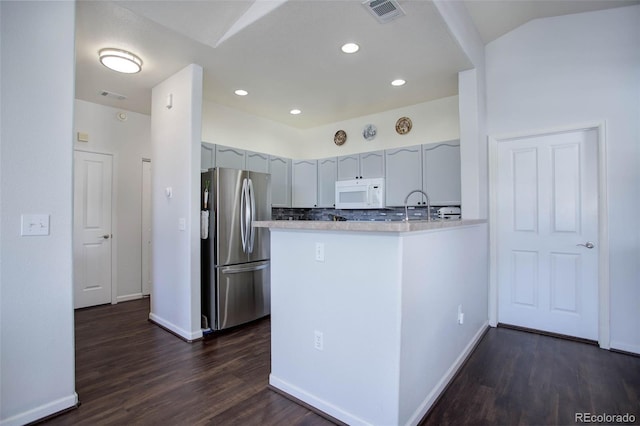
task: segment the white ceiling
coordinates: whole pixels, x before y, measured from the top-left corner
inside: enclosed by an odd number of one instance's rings
[[[455,42],[430,0],[401,0],[400,4],[406,15],[381,25],[362,5],[360,0],[231,0],[93,1],[77,1],[76,58],[76,97],[87,101],[148,114],[151,109],[151,88],[192,62],[204,68],[204,99],[299,128],[307,128],[457,94],[457,73],[472,66]],[[471,0],[464,2],[484,41],[488,42],[533,19],[634,4],[639,1],[597,0],[521,0],[501,1]],[[131,51],[139,55],[144,61],[142,72],[132,75],[117,74],[99,64],[97,53],[103,47],[114,47]],[[346,56],[339,47],[350,40],[361,45],[359,53]],[[99,94],[104,90],[127,96],[125,100],[104,97]],[[394,78],[404,78],[408,84],[398,88],[389,85]],[[232,92],[240,87],[250,92],[248,96],[239,97]],[[295,117],[288,113],[293,108],[300,108],[303,113]]]

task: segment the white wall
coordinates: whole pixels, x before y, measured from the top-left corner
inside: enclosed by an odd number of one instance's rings
[[[461,186],[461,198],[462,216],[466,218],[488,218],[488,184],[486,122],[486,72],[484,44],[471,17],[462,2],[443,0],[434,0],[434,4],[448,28],[451,34],[475,68],[459,72],[458,82],[459,86],[460,134]]]
[[[291,230],[271,229],[272,255],[272,327],[270,384],[351,425],[394,425],[417,424],[443,390],[487,327],[487,224],[466,226],[411,233],[400,233]],[[324,262],[315,261],[315,244],[324,243]],[[314,334],[316,330],[323,333],[323,351],[314,348]],[[464,325],[457,324],[457,309],[461,303],[465,314]],[[458,264],[461,258],[466,259],[464,269]]]
[[[74,149],[111,154],[114,158],[114,200],[115,213],[113,220],[114,249],[116,273],[114,277],[117,301],[123,301],[141,297],[141,289],[142,277],[141,273],[142,193],[142,158],[151,158],[151,142],[150,138],[151,116],[104,106],[80,100],[75,100],[75,129],[74,136],[78,132],[88,133],[90,142],[79,142],[74,138]],[[127,116],[126,122],[116,118],[117,112],[125,112]]]
[[[74,329],[72,278],[72,144],[73,123],[75,2],[0,2],[1,54],[1,98],[0,165],[1,179],[0,260],[0,423],[4,425],[24,424],[75,405],[77,401],[74,379]],[[22,213],[40,213],[50,215],[50,232],[48,236],[20,237],[21,217]]]
[[[202,129],[202,67],[191,64],[152,89],[152,109],[151,132],[153,166],[152,171],[152,229],[153,251],[152,291],[150,319],[172,331],[187,340],[202,338],[200,298],[200,230],[199,226],[200,200],[200,149]],[[173,96],[173,105],[170,109],[165,106],[168,95]],[[166,197],[166,188],[172,188],[172,197]],[[183,229],[179,226],[182,220],[184,224]]]
[[[587,123],[606,122],[607,165],[611,299],[611,347],[640,354],[640,225],[638,219],[640,202],[640,5],[607,10],[532,21],[489,44],[486,49],[488,133],[493,136],[530,131],[540,131]]]
[[[296,159],[311,158],[315,159],[392,148],[459,139],[458,97],[454,96],[437,100],[330,124],[309,129],[297,129],[207,101],[203,105],[203,122],[202,141],[218,144]],[[406,115],[412,119],[413,127],[410,133],[403,135],[396,134],[395,125],[397,119]],[[362,136],[362,131],[366,124],[374,124],[378,130],[377,138],[367,142]],[[345,130],[348,136],[347,141],[344,145],[338,146],[333,142],[335,133],[340,129]]]
[[[219,144],[247,150],[291,158],[297,155],[298,143],[302,138],[301,131],[292,127],[253,115],[209,101],[203,101],[203,116],[202,141],[210,143]]]
[[[458,96],[450,97],[387,111],[304,130],[299,145],[297,155],[293,158],[320,158],[415,145],[453,140],[459,137]],[[408,134],[400,135],[395,130],[396,121],[403,116],[409,117],[412,121],[412,129]],[[369,142],[363,138],[362,131],[367,124],[374,124],[377,128],[377,137]],[[341,146],[334,145],[334,134],[341,129],[347,133],[347,141]]]

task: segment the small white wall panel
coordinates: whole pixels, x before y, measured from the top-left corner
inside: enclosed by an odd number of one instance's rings
[[[579,304],[578,295],[578,279],[580,258],[578,254],[550,253],[550,260],[551,296],[550,305],[551,310],[570,312],[577,313]]]
[[[553,202],[552,206],[553,214],[553,232],[578,232],[580,209],[580,147],[576,144],[551,147],[553,167]]]
[[[104,171],[102,162],[92,161],[85,161],[86,182],[85,192],[85,204],[83,205],[85,222],[84,229],[93,228],[97,228],[102,226],[103,196],[103,189],[102,180]]]
[[[513,220],[514,226],[514,230],[519,231],[536,232],[538,228],[538,187],[537,164],[537,149],[528,149],[526,150],[517,150],[512,152],[513,199],[514,205],[512,210],[514,214]]]
[[[537,290],[538,286],[538,252],[513,250],[512,255],[512,268],[511,291],[511,299],[513,304],[524,305],[534,307],[538,304]]]

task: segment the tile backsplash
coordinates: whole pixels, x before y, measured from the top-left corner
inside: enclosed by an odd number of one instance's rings
[[[391,207],[384,209],[370,209],[354,210],[356,209],[343,210],[328,208],[272,208],[272,220],[298,220],[321,221],[343,220],[360,221],[403,221],[405,214],[404,207]],[[425,205],[420,207],[409,207],[409,216],[413,219],[427,219],[427,209]],[[437,207],[431,207],[432,218],[436,216]]]

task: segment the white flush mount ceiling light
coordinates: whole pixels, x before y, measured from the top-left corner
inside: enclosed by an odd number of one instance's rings
[[[130,52],[124,50],[113,48],[107,48],[99,50],[99,55],[100,61],[103,65],[112,70],[123,73],[131,74],[140,72],[142,67],[142,60],[136,55]]]
[[[290,114],[294,115],[298,115],[301,114],[302,111],[299,109],[292,109],[290,112]]]
[[[356,53],[359,49],[359,45],[355,43],[345,43],[341,48],[342,52],[350,54],[352,53]]]
[[[238,89],[234,91],[235,94],[239,96],[244,96],[248,95],[248,92],[246,90],[240,89]]]
[[[406,84],[406,81],[402,79],[396,79],[391,82],[391,85],[397,87],[402,86]]]

